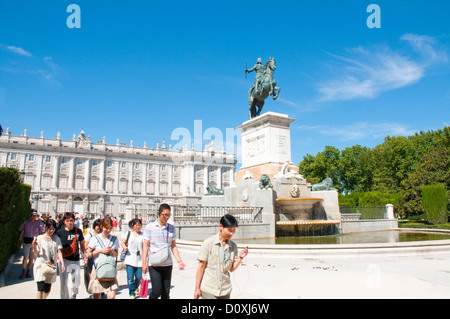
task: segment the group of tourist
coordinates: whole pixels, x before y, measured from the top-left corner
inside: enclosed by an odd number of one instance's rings
[[[80,284],[81,270],[80,257],[84,262],[84,282],[87,290],[95,300],[104,295],[109,299],[114,299],[118,288],[116,261],[119,257],[119,248],[122,248],[121,258],[126,266],[127,282],[130,298],[134,299],[139,292],[139,297],[147,297],[147,289],[141,284],[148,284],[148,277],[151,285],[150,299],[169,299],[174,256],[180,270],[185,268],[176,244],[176,228],[167,222],[171,216],[171,207],[167,204],[161,204],[158,210],[158,219],[148,224],[142,231],[142,221],[136,218],[129,221],[129,230],[120,240],[112,234],[115,225],[111,216],[95,220],[87,232],[75,226],[75,215],[71,212],[65,213],[59,227],[55,220],[48,218],[43,224],[39,219],[38,213],[34,210],[30,213],[30,218],[19,227],[23,240],[23,249],[24,255],[21,278],[30,276],[32,266],[34,279],[37,284],[37,299],[45,299],[49,295],[52,283],[56,282],[58,270],[60,279],[60,295],[62,299],[76,299]],[[234,272],[248,252],[245,248],[239,255],[237,247],[231,239],[238,225],[236,218],[231,215],[225,215],[220,220],[219,233],[203,242],[198,255],[199,263],[195,279],[194,298],[230,298],[231,289],[230,272]],[[69,274],[71,278],[69,292]]]

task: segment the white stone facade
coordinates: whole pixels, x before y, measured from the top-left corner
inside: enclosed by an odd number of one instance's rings
[[[210,147],[201,152],[184,146],[182,150],[173,150],[163,142],[161,147],[149,148],[145,142],[143,147],[133,145],[132,140],[128,146],[118,140],[115,146],[106,144],[106,139],[95,143],[81,131],[77,138],[74,134],[72,141],[61,140],[59,132],[55,138],[44,138],[44,133],[39,137],[29,137],[26,130],[20,136],[12,135],[8,127],[6,134],[0,137],[0,166],[17,168],[21,173],[24,183],[32,185],[31,198],[32,205],[41,213],[48,213],[52,215],[72,211],[85,215],[91,214],[95,216],[111,215],[116,216],[125,215],[125,208],[154,210],[159,203],[165,202],[172,205],[195,205],[200,202],[208,184],[214,184],[218,189],[234,185],[234,175],[236,160],[235,155]]]

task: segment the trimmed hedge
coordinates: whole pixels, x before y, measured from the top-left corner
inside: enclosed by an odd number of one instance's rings
[[[0,272],[3,272],[11,255],[17,252],[18,248],[16,244],[19,233],[18,229],[22,223],[24,221],[28,218],[31,208],[29,199],[31,191],[31,185],[21,184],[19,172],[16,169],[0,167],[0,233],[1,237],[0,244]]]
[[[397,205],[401,202],[401,198],[400,194],[392,193],[378,191],[360,192],[354,192],[347,195],[338,194],[340,206],[364,206],[368,207],[383,206],[390,204]]]
[[[423,206],[428,222],[434,224],[434,225],[446,223],[448,218],[447,207],[447,193],[446,188],[444,184],[435,184],[431,185],[426,185],[422,187],[422,198]]]

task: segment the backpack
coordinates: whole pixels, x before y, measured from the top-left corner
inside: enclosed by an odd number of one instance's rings
[[[95,266],[96,270],[96,278],[100,281],[112,281],[116,279],[117,272],[116,263],[116,258],[112,255],[108,255],[100,253],[97,260],[97,265]],[[98,238],[98,234],[95,237],[102,248],[105,247],[101,239]],[[113,235],[109,246],[112,247],[116,239]]]

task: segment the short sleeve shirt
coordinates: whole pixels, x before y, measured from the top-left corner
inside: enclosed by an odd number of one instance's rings
[[[79,249],[80,243],[84,241],[83,231],[80,229],[75,227],[71,230],[70,231],[66,231],[64,226],[59,229],[58,229],[56,233],[59,237],[61,241],[63,248],[65,248],[71,245],[75,237],[76,234],[77,236],[77,240],[75,253],[69,256],[63,258],[65,259],[73,261],[78,261],[80,258],[80,247]]]
[[[57,251],[63,248],[59,237],[55,235],[53,236],[52,237],[52,241],[49,241],[44,238],[44,235],[39,235],[36,240],[38,245],[38,256],[36,257],[40,257],[44,259],[42,260],[48,261],[52,261],[56,266],[57,258]]]
[[[229,239],[224,248],[219,239],[219,234],[218,234],[207,239],[203,242],[198,255],[198,260],[206,261],[207,263],[203,276],[200,289],[205,292],[212,294],[217,297],[229,295],[232,291],[230,276],[230,270],[234,261],[238,258],[238,252],[237,245]]]
[[[128,231],[123,237],[124,240],[128,239],[127,247],[128,247],[127,253],[124,262],[127,266],[128,265],[135,267],[142,267],[142,249],[144,237],[142,232],[141,234],[140,232],[139,236],[134,236],[133,232],[129,232],[130,236],[128,237]]]
[[[49,262],[56,266],[57,262],[57,251],[63,248],[59,237],[55,235],[52,236],[52,240],[47,240],[44,236],[46,235],[41,235],[36,238],[38,253],[35,263],[34,272],[34,280],[37,282],[43,281],[47,283],[52,283],[56,282],[57,276],[55,273],[53,276],[44,276],[40,270],[40,265],[43,263]]]
[[[172,241],[176,240],[176,232],[175,227],[167,222],[163,227],[159,224],[158,220],[157,220],[149,224],[148,224],[144,230],[143,235],[144,239],[150,241],[149,254],[154,253],[164,248],[168,247],[172,245]],[[160,266],[169,266],[173,265],[171,254],[169,254],[169,258]],[[148,258],[149,262],[148,265],[151,266],[150,262],[150,258]]]
[[[34,222],[30,222],[32,221],[28,219],[23,222],[19,228],[19,231],[24,231],[24,237],[29,238],[33,238],[45,232],[45,228],[41,221],[39,219]]]

